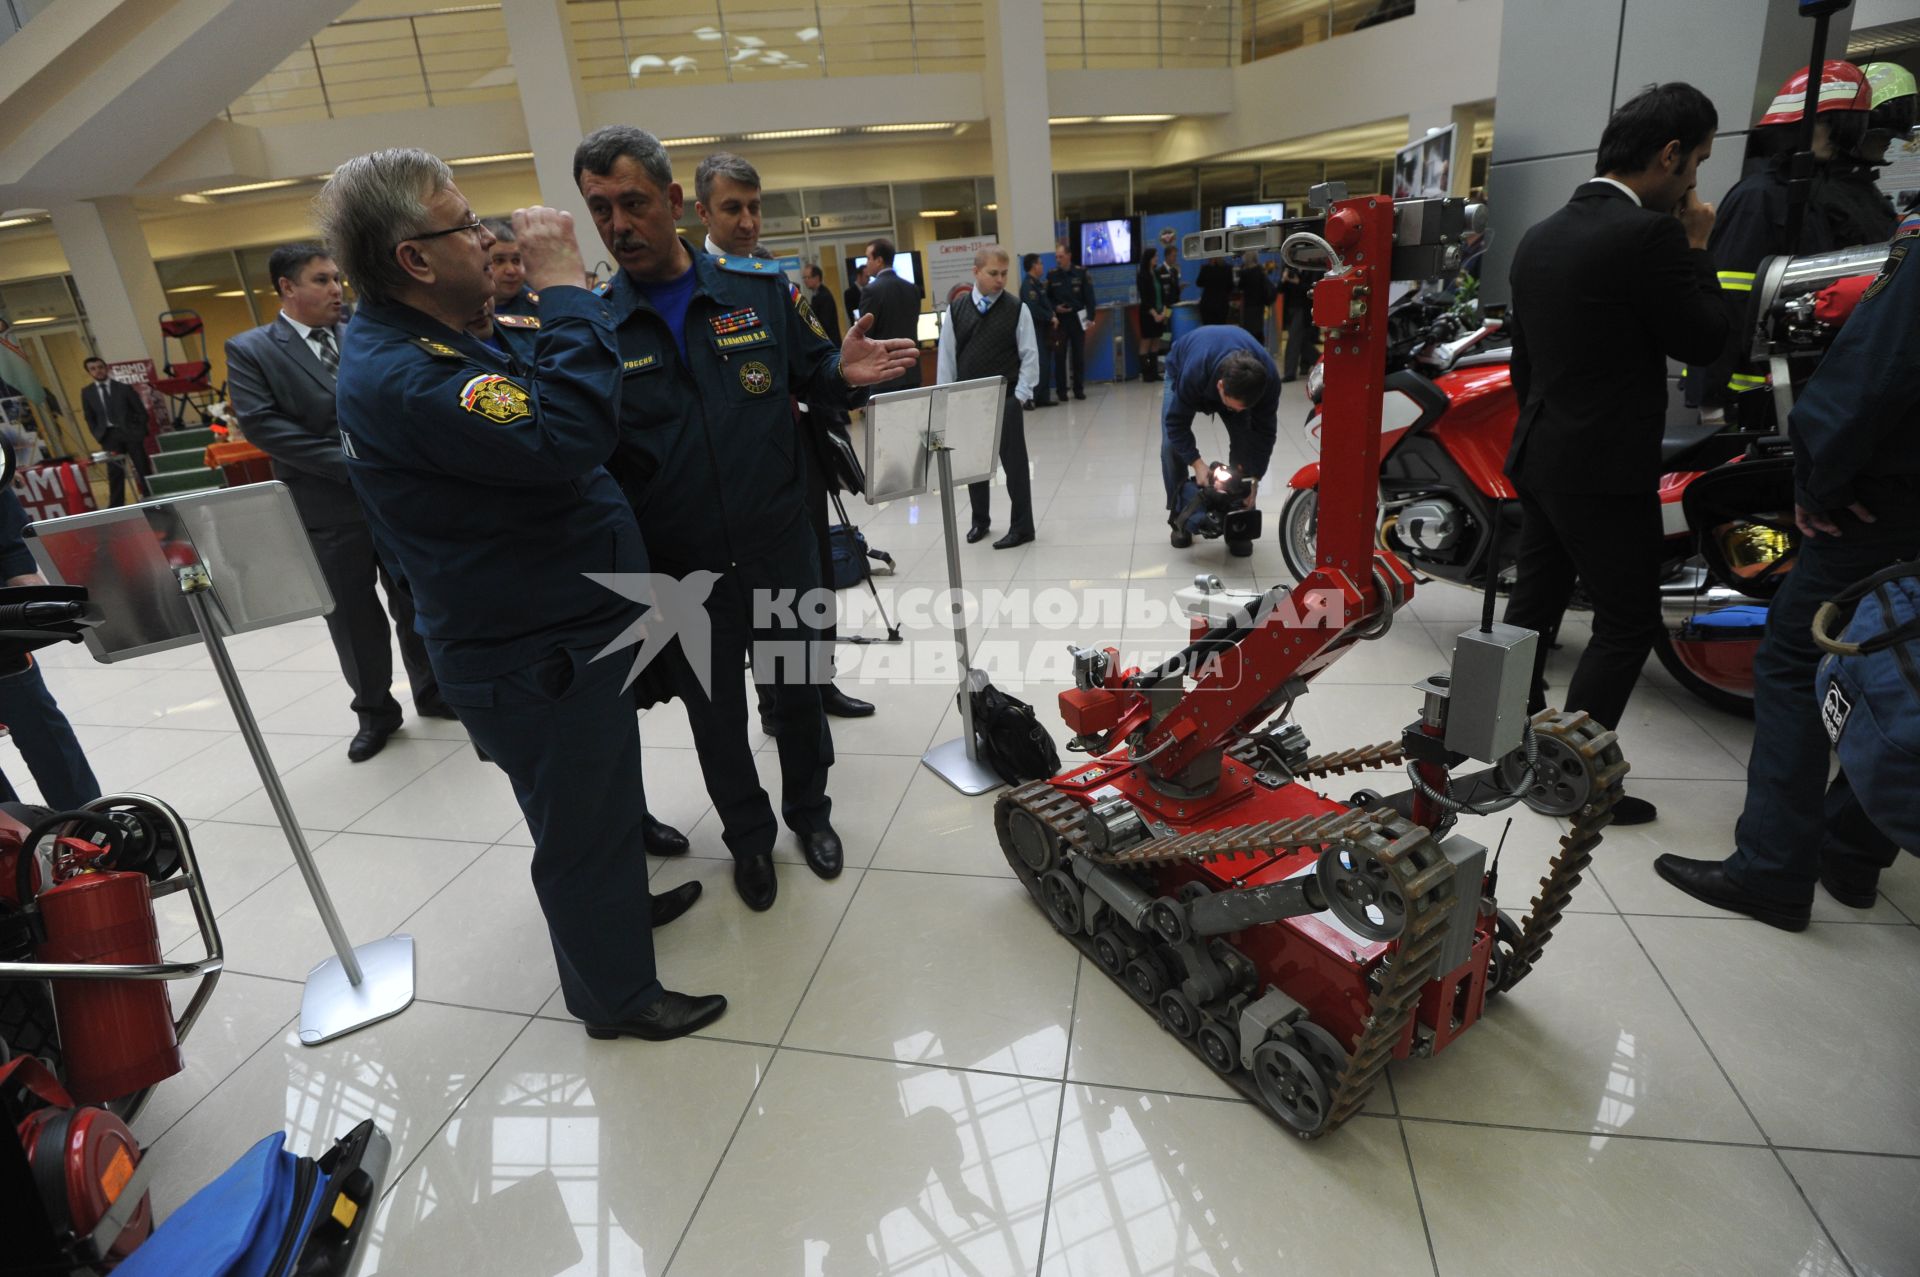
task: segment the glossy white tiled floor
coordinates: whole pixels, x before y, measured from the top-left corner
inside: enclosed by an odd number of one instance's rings
[[[764,917],[739,905],[678,710],[645,717],[647,786],[659,815],[691,832],[694,856],[656,864],[655,888],[698,878],[708,890],[694,912],[659,935],[660,967],[672,987],[727,993],[733,1009],[706,1035],[670,1045],[590,1042],[558,1007],[557,979],[526,875],[527,837],[502,775],[473,758],[456,723],[412,721],[383,755],[355,767],[343,755],[353,724],[324,631],[317,621],[236,642],[249,691],[347,925],[358,941],[405,930],[418,940],[420,1000],[401,1017],[313,1050],[297,1044],[298,981],[325,943],[204,659],[187,651],[109,669],[68,648],[44,660],[105,784],[164,796],[193,820],[232,961],[188,1049],[189,1071],[163,1086],[139,1127],[163,1165],[155,1196],[162,1214],[273,1128],[312,1152],[367,1115],[392,1135],[395,1157],[363,1272],[411,1277],[671,1273],[674,1277],[1207,1274],[1876,1274],[1920,1272],[1920,867],[1905,859],[1872,912],[1820,902],[1812,930],[1795,937],[1695,906],[1651,873],[1660,850],[1719,855],[1740,802],[1749,728],[1690,701],[1652,668],[1622,733],[1637,792],[1661,804],[1660,824],[1610,836],[1547,956],[1531,980],[1441,1058],[1396,1066],[1368,1112],[1322,1143],[1300,1145],[1238,1099],[1054,934],[1007,872],[991,833],[991,798],[962,799],[916,762],[926,745],[957,730],[942,686],[846,684],[881,704],[877,718],[837,724],[833,791],[849,869],[823,884],[784,846],[780,903]],[[970,584],[1170,589],[1203,568],[1262,585],[1285,579],[1271,540],[1250,560],[1228,560],[1218,544],[1170,552],[1158,504],[1156,388],[1128,386],[1029,418],[1040,541],[1015,552],[963,547]],[[1419,708],[1407,682],[1432,671],[1475,598],[1433,585],[1390,634],[1333,669],[1299,709],[1318,749],[1390,738]],[[943,579],[935,502],[856,515],[899,562],[903,586]],[[1014,661],[1090,638],[1172,644],[1177,628],[1124,616],[1105,634],[1002,625],[986,636]],[[1522,812],[1505,852],[1510,908],[1521,909],[1559,826]],[[1267,506],[1307,448],[1290,391]],[[1035,679],[1023,691],[1050,718],[1056,682]],[[1556,666],[1562,682],[1585,628],[1574,621]],[[168,942],[187,936],[184,916],[167,909]],[[21,783],[27,774],[7,744],[0,762]]]

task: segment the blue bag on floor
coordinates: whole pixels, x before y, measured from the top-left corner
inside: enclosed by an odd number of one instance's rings
[[[1882,833],[1903,849],[1920,852],[1920,761],[1920,560],[1897,564],[1848,588],[1834,601],[1822,604],[1814,624],[1814,639],[1828,654],[1821,659],[1816,684],[1824,724],[1861,807]],[[1831,631],[1845,605],[1858,602],[1845,631],[1836,640]]]
[[[269,1135],[172,1214],[115,1272],[121,1277],[285,1277],[347,1273],[384,1176],[390,1148],[387,1138],[368,1121],[354,1128],[318,1161],[287,1152],[284,1133]]]

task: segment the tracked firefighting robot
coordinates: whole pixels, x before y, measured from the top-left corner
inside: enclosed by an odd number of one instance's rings
[[[1190,646],[1156,669],[1120,669],[1114,648],[1075,650],[1075,687],[1060,694],[1060,711],[1085,762],[999,797],[995,825],[1006,858],[1053,925],[1224,1078],[1300,1138],[1320,1138],[1357,1112],[1391,1060],[1443,1051],[1535,966],[1597,846],[1627,769],[1613,734],[1582,714],[1525,712],[1537,635],[1484,620],[1457,636],[1450,668],[1415,685],[1417,715],[1398,740],[1314,754],[1290,710],[1316,677],[1356,646],[1384,634],[1415,590],[1410,570],[1374,541],[1389,294],[1395,281],[1427,281],[1454,271],[1471,215],[1462,200],[1352,197],[1333,183],[1314,190],[1314,218],[1188,235],[1188,260],[1278,249],[1290,266],[1328,271],[1313,293],[1313,319],[1324,332],[1325,407],[1317,568],[1296,586],[1261,593],[1228,591],[1204,577],[1187,596],[1195,615]],[[1488,814],[1519,802],[1568,817],[1569,827],[1523,918],[1510,918],[1496,902],[1497,854],[1454,830],[1461,814]],[[1390,797],[1363,790],[1344,803],[1314,787],[1343,774],[1405,766],[1411,787]]]

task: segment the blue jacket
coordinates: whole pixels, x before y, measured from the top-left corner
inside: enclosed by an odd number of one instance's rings
[[[668,325],[622,270],[604,290],[621,361],[618,389],[620,443],[610,467],[633,506],[652,557],[674,572],[697,568],[720,570],[767,555],[805,514],[800,432],[795,428],[790,396],[829,408],[848,409],[866,398],[840,376],[838,351],[773,261],[692,252],[696,282],[685,318],[686,358],[682,356]]]
[[[1920,486],[1920,265],[1906,261],[1920,245],[1920,216],[1910,216],[1898,228],[1884,268],[1834,342],[1790,413],[1789,432],[1795,447],[1796,502],[1816,512],[1836,511],[1859,501],[1880,518],[1913,519],[1912,503]]]
[[[1277,413],[1281,390],[1281,376],[1270,355],[1258,341],[1237,325],[1208,325],[1192,330],[1175,341],[1165,359],[1166,398],[1163,424],[1164,440],[1172,448],[1175,459],[1188,468],[1201,454],[1191,425],[1196,412],[1220,417],[1228,432],[1229,462],[1248,478],[1264,478],[1277,436]],[[1236,350],[1256,354],[1267,372],[1266,392],[1244,412],[1229,412],[1224,408],[1217,391],[1219,363]]]
[[[496,353],[407,305],[365,303],[345,339],[337,385],[339,424],[351,482],[368,516],[376,546],[392,571],[412,588],[418,628],[441,683],[482,683],[560,647],[599,646],[637,617],[641,608],[582,575],[587,572],[645,572],[648,563],[633,514],[603,464],[617,444],[620,365],[605,304],[582,288],[560,287],[542,291],[534,364]]]

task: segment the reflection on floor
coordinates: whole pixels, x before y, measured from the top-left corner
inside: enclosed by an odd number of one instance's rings
[[[928,743],[955,735],[948,652],[925,601],[945,577],[936,501],[856,508],[873,543],[895,554],[913,647],[848,649],[843,685],[880,704],[876,718],[836,723],[835,809],[850,867],[835,883],[816,881],[784,843],[780,903],[766,916],[740,906],[678,707],[645,716],[647,786],[659,814],[692,834],[694,856],[656,865],[655,888],[699,878],[708,890],[691,915],[660,935],[660,967],[674,987],[726,992],[734,1009],[701,1038],[668,1045],[590,1042],[559,1007],[550,952],[526,876],[528,839],[502,775],[473,756],[457,723],[413,720],[382,756],[348,764],[349,700],[319,621],[243,638],[233,644],[268,740],[354,938],[408,931],[418,940],[420,1001],[399,1018],[310,1050],[293,1033],[303,973],[326,946],[209,670],[192,650],[104,668],[76,648],[46,652],[47,674],[108,787],[154,792],[192,818],[226,936],[231,969],[187,1048],[189,1071],[164,1085],[139,1127],[162,1164],[154,1200],[163,1214],[271,1129],[314,1152],[364,1116],[389,1130],[396,1156],[363,1273],[553,1275],[1255,1274],[1920,1274],[1920,867],[1905,859],[1875,909],[1856,913],[1822,897],[1810,932],[1791,936],[1694,906],[1651,873],[1659,851],[1719,854],[1739,808],[1750,728],[1691,701],[1651,665],[1622,732],[1635,792],[1660,804],[1658,824],[1610,833],[1547,957],[1528,983],[1440,1058],[1395,1067],[1367,1113],[1316,1146],[1296,1143],[1236,1097],[1054,934],[1007,872],[991,832],[991,798],[963,799],[917,764]],[[1029,418],[1039,540],[1009,552],[962,546],[967,581],[1001,600],[984,620],[994,675],[1050,717],[1066,642],[1101,638],[1145,654],[1178,642],[1165,599],[1197,570],[1260,585],[1286,579],[1273,543],[1234,561],[1217,542],[1171,551],[1160,510],[1155,387],[1126,386]],[[1440,667],[1453,630],[1478,613],[1474,596],[1431,585],[1385,639],[1348,656],[1300,705],[1316,749],[1388,739],[1418,710],[1408,683]],[[1559,826],[1521,812],[1505,852],[1506,883],[1540,871]],[[1313,445],[1289,424],[1273,461],[1266,505]],[[1575,620],[1553,665],[1559,686],[1587,633]],[[164,903],[168,944],[188,935],[178,899]],[[845,632],[879,633],[849,591]],[[19,783],[28,775],[7,743],[0,764]]]

